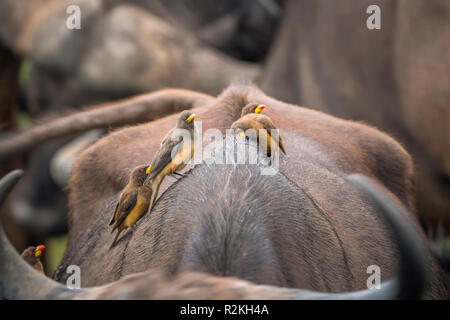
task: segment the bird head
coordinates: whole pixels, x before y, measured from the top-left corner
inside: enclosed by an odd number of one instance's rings
[[[145,180],[147,176],[150,171],[150,167],[152,166],[145,165],[141,165],[143,166],[139,166],[133,169],[131,174],[130,177],[130,183],[136,184],[138,185],[142,185],[142,184]]]
[[[243,128],[238,127],[234,129],[235,131],[235,138],[237,141],[237,139],[245,136],[245,132]]]
[[[45,248],[45,246],[44,245],[40,245],[36,247],[33,246],[29,247],[23,251],[22,256],[25,260],[31,264],[32,264],[39,260],[42,253]]]
[[[261,104],[259,105],[254,109],[254,113],[259,114],[266,106]]]
[[[185,120],[187,123],[191,123],[194,119],[196,116],[196,114],[192,113],[194,114],[192,114]]]
[[[196,114],[188,110],[184,110],[186,111],[181,112],[177,120],[177,127],[180,128],[186,128],[193,127],[193,120],[195,119],[196,115]]]
[[[35,249],[34,253],[35,257],[39,257],[42,253],[45,248],[45,246],[43,245],[38,245]]]
[[[241,113],[241,117],[247,114],[251,114],[252,113],[257,114],[261,113],[261,112],[266,106],[262,104],[251,103],[249,104],[248,104],[243,108]]]

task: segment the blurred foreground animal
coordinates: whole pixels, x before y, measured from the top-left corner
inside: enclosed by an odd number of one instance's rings
[[[117,229],[117,234],[113,241],[114,244],[122,231],[130,227],[134,226],[137,221],[147,212],[152,194],[152,189],[150,185],[144,185],[144,182],[151,167],[146,165],[144,166],[140,166],[133,169],[130,175],[129,182],[122,192],[113,215],[108,225],[113,225],[111,232]]]
[[[45,275],[43,266],[41,261],[40,260],[41,255],[45,247],[44,245],[40,245],[36,247],[33,246],[29,247],[22,252],[21,257],[31,266],[36,270]]]
[[[147,107],[133,100],[97,111],[93,122],[92,111],[82,112],[30,130],[23,135],[13,138],[11,142],[34,143],[55,134],[55,126],[68,121],[71,126],[58,133],[70,132],[81,124],[86,127],[102,126],[108,121],[125,122],[124,117],[128,112],[143,119],[151,109],[163,106],[191,109],[202,121],[203,130],[214,129],[215,134],[224,133],[240,116],[243,107],[254,100],[272,107],[264,111],[283,132],[283,142],[291,156],[281,158],[278,170],[272,175],[261,175],[261,164],[226,164],[202,163],[195,166],[176,182],[166,178],[161,185],[162,192],[150,215],[144,216],[135,232],[125,234],[111,251],[108,223],[121,191],[128,182],[129,168],[146,162],[156,154],[164,136],[173,126],[178,114],[147,123],[119,130],[104,137],[83,152],[74,164],[70,184],[70,227],[67,251],[53,278],[63,284],[67,279],[66,267],[75,263],[83,272],[82,287],[110,285],[94,289],[110,293],[127,283],[131,297],[156,297],[153,284],[177,289],[191,279],[190,289],[196,286],[194,279],[214,282],[233,297],[321,298],[314,293],[334,294],[361,290],[371,296],[446,299],[447,293],[442,270],[430,253],[426,238],[415,217],[413,190],[414,172],[411,157],[394,139],[372,127],[359,123],[340,119],[315,111],[275,100],[252,86],[232,86],[217,97],[181,90],[164,90],[141,97]],[[353,174],[368,176],[377,193],[385,194],[381,202],[395,208],[409,231],[388,233],[389,227],[378,214],[380,207],[367,199],[347,176]],[[367,268],[375,263],[382,271],[382,279],[389,279],[397,275],[406,295],[399,295],[398,287],[388,285],[386,291],[374,290],[367,293]],[[396,271],[405,256],[416,259],[401,265],[401,272]],[[428,279],[424,292],[415,280]],[[414,272],[424,271],[427,277],[404,271],[415,266]],[[230,293],[226,288],[233,283],[243,285]],[[182,296],[184,291],[177,294],[165,292],[166,296]],[[219,296],[208,288],[201,292]],[[53,289],[59,286],[54,282],[48,282]],[[419,255],[413,248],[424,249]],[[399,236],[399,245],[397,249],[395,236]],[[409,240],[400,240],[405,234]],[[0,143],[0,151],[6,146]]]

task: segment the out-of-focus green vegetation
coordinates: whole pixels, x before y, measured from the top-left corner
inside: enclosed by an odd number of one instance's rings
[[[67,242],[67,235],[61,235],[63,236],[54,237],[47,239],[45,243],[46,249],[45,261],[46,267],[46,272],[47,276],[51,277],[59,264],[64,254],[66,248]]]
[[[23,58],[20,63],[18,79],[19,85],[22,89],[26,87],[31,73],[32,67],[32,61],[27,58]],[[31,125],[31,120],[29,114],[23,111],[20,111],[19,108],[14,108],[16,113],[15,118],[16,124],[18,129],[22,131],[28,129]]]
[[[66,248],[67,242],[67,235],[63,235],[61,236],[53,237],[46,240],[44,244],[46,247],[44,259],[45,259],[45,271],[47,276],[51,277],[59,264],[64,254]],[[21,62],[19,69],[19,73],[18,80],[19,84],[23,89],[27,86],[33,66],[32,62],[29,58],[24,58]],[[32,124],[29,114],[16,108],[16,122],[17,128],[21,131],[28,129]]]
[[[18,79],[19,83],[20,86],[24,86],[27,84],[32,68],[32,62],[30,59],[26,58],[25,58],[23,59],[22,60],[19,69],[19,75]]]
[[[27,129],[32,125],[30,117],[27,113],[19,111],[19,112],[16,113],[16,120],[17,126],[19,130],[23,131]]]

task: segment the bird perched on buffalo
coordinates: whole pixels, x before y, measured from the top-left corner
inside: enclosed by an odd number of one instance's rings
[[[156,199],[160,185],[165,177],[165,176],[175,174],[181,175],[175,171],[182,170],[193,156],[195,148],[194,135],[195,128],[194,125],[195,114],[188,110],[184,110],[179,116],[176,122],[176,126],[169,131],[163,139],[158,150],[151,163],[151,170],[144,184],[150,184],[153,190],[153,194],[150,202],[152,207]]]
[[[39,245],[36,247],[32,246],[27,248],[22,252],[21,257],[30,265],[36,270],[41,273],[45,275],[44,271],[43,266],[40,260],[41,255],[46,246],[42,245]]]
[[[272,147],[272,140],[276,140],[275,141],[283,153],[286,154],[284,146],[280,135],[278,135],[278,142],[276,139],[272,139],[271,130],[277,129],[273,123],[270,117],[259,113],[267,106],[260,104],[250,103],[243,108],[241,112],[241,118],[234,122],[231,127],[234,130],[240,135],[244,135],[244,131],[251,129],[255,130],[258,135],[260,130],[265,130],[267,133],[267,151],[270,156],[273,145]]]
[[[150,199],[152,195],[152,190],[151,185],[144,185],[145,180],[150,170],[150,166],[144,165],[143,166],[139,166],[133,169],[129,178],[129,181],[121,193],[113,215],[110,221],[109,225],[114,225],[111,233],[117,229],[118,231],[113,241],[114,244],[121,232],[126,229],[133,226],[136,222],[146,214],[150,203]]]

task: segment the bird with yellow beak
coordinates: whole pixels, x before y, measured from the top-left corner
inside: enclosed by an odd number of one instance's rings
[[[44,245],[39,245],[36,247],[32,246],[27,248],[22,252],[21,257],[31,266],[36,270],[41,273],[44,274],[44,269],[42,264],[40,260],[40,257],[45,247]]]
[[[153,194],[150,202],[151,204],[150,211],[153,206],[157,197],[160,185],[166,176],[175,174],[180,175],[177,171],[182,170],[193,156],[194,155],[195,147],[194,135],[195,131],[194,120],[197,115],[186,109],[185,111],[181,112],[177,119],[176,126],[169,131],[163,139],[158,150],[155,155],[151,163],[151,170],[144,184],[150,184],[153,190]]]
[[[130,175],[128,184],[125,187],[121,193],[113,215],[110,221],[109,225],[113,225],[112,232],[117,229],[118,231],[112,243],[113,246],[122,231],[135,225],[135,223],[145,215],[148,209],[152,192],[151,185],[144,185],[144,182],[149,172],[151,167],[143,164],[143,166],[139,166],[133,169]]]
[[[264,130],[267,134],[267,151],[270,156],[272,150],[278,146],[284,154],[286,154],[284,146],[280,135],[277,142],[272,138],[271,133],[271,129],[277,129],[272,121],[270,117],[269,117],[260,113],[267,107],[264,104],[250,103],[243,108],[241,112],[241,118],[234,122],[231,127],[233,129],[236,131],[238,136],[243,136],[245,131],[249,129],[255,130],[257,135],[259,135],[259,130]]]
[[[251,104],[247,104],[241,111],[241,118],[248,114],[260,114],[266,107],[266,106],[262,104],[250,103]]]

